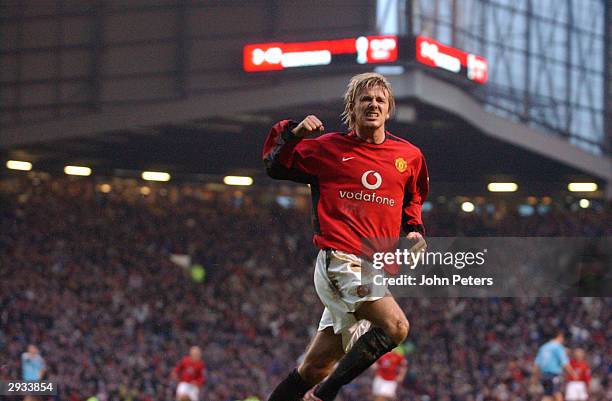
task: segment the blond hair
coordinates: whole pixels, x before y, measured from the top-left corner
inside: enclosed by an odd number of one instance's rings
[[[395,101],[393,92],[390,84],[384,76],[377,73],[369,72],[356,75],[352,77],[347,87],[347,91],[344,95],[344,112],[341,114],[342,120],[350,129],[354,129],[355,117],[353,112],[357,96],[363,89],[370,89],[375,87],[379,87],[386,91],[388,95],[389,109],[389,114],[393,113],[395,106]]]

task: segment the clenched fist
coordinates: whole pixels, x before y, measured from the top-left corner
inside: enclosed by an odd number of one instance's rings
[[[321,134],[324,130],[323,124],[315,115],[308,115],[305,119],[298,124],[292,131],[293,134],[299,137],[304,137],[313,134],[321,132]]]
[[[412,245],[410,251],[412,253],[416,253],[421,251],[425,251],[427,249],[427,245],[425,240],[421,233],[417,232],[409,232],[406,236],[406,238],[410,241]]]

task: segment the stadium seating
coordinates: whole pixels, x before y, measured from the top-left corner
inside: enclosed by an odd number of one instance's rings
[[[295,363],[315,330],[322,308],[312,285],[313,248],[308,213],[297,209],[286,209],[273,202],[264,203],[245,193],[237,203],[225,194],[205,197],[184,188],[157,192],[155,196],[136,195],[137,187],[127,187],[121,192],[100,193],[92,180],[49,179],[32,186],[27,182],[15,182],[1,193],[0,286],[0,379],[20,377],[19,356],[30,342],[38,345],[48,365],[49,379],[60,384],[60,400],[79,401],[97,395],[98,400],[174,400],[175,383],[170,380],[171,369],[192,344],[202,345],[207,369],[203,400],[232,401],[255,395],[263,399]],[[401,400],[506,401],[530,399],[529,374],[536,347],[544,341],[543,331],[552,324],[564,326],[572,334],[567,345],[585,347],[593,371],[595,390],[593,400],[612,399],[612,298],[526,299],[400,299],[412,326],[408,346],[409,375],[400,391]],[[434,210],[425,217],[430,235],[610,235],[609,211],[582,211],[552,210],[548,215],[525,217],[508,213],[494,219],[480,215],[438,213]],[[371,375],[365,375],[345,388],[342,400],[370,400]],[[204,281],[193,280],[188,271],[170,260],[171,255],[186,255],[206,269]]]

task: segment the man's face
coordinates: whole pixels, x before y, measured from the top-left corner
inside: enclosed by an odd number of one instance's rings
[[[201,357],[201,350],[199,347],[195,347],[195,346],[190,349],[190,355],[191,359],[195,360],[199,360]]]
[[[357,94],[353,111],[355,119],[355,127],[363,128],[368,130],[377,129],[384,126],[385,121],[389,118],[389,101],[387,91],[379,86],[371,88],[364,88]]]
[[[585,358],[585,351],[579,348],[574,351],[574,355],[575,359],[579,361],[583,361]]]

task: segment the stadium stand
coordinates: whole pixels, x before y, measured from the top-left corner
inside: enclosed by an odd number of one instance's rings
[[[108,193],[100,192],[93,180],[51,179],[31,181],[24,178],[1,183],[0,281],[0,379],[19,377],[19,357],[29,343],[37,344],[48,365],[48,379],[60,384],[59,400],[80,401],[95,395],[99,401],[125,401],[173,400],[175,385],[170,378],[171,369],[192,343],[202,345],[207,366],[206,385],[202,393],[205,400],[232,401],[254,396],[264,399],[285,372],[293,366],[315,329],[322,307],[311,284],[314,255],[308,213],[299,209],[286,209],[273,202],[262,202],[248,192],[237,197],[234,192],[206,194],[187,185],[154,189],[149,196],[140,195],[137,184],[116,186]],[[508,401],[537,399],[528,382],[533,357],[551,325],[564,327],[568,332],[567,346],[584,348],[593,370],[592,401],[612,400],[612,298],[507,299],[404,299],[400,301],[411,322],[408,350],[409,372],[399,394],[402,400],[477,401]],[[508,212],[492,216],[431,211],[425,218],[430,235],[611,235],[610,211],[593,209],[573,211],[555,207],[548,214],[525,217]],[[342,400],[368,400],[372,375],[364,375],[345,389]],[[194,281],[186,270],[170,260],[171,255],[188,255],[207,270],[203,282]]]

